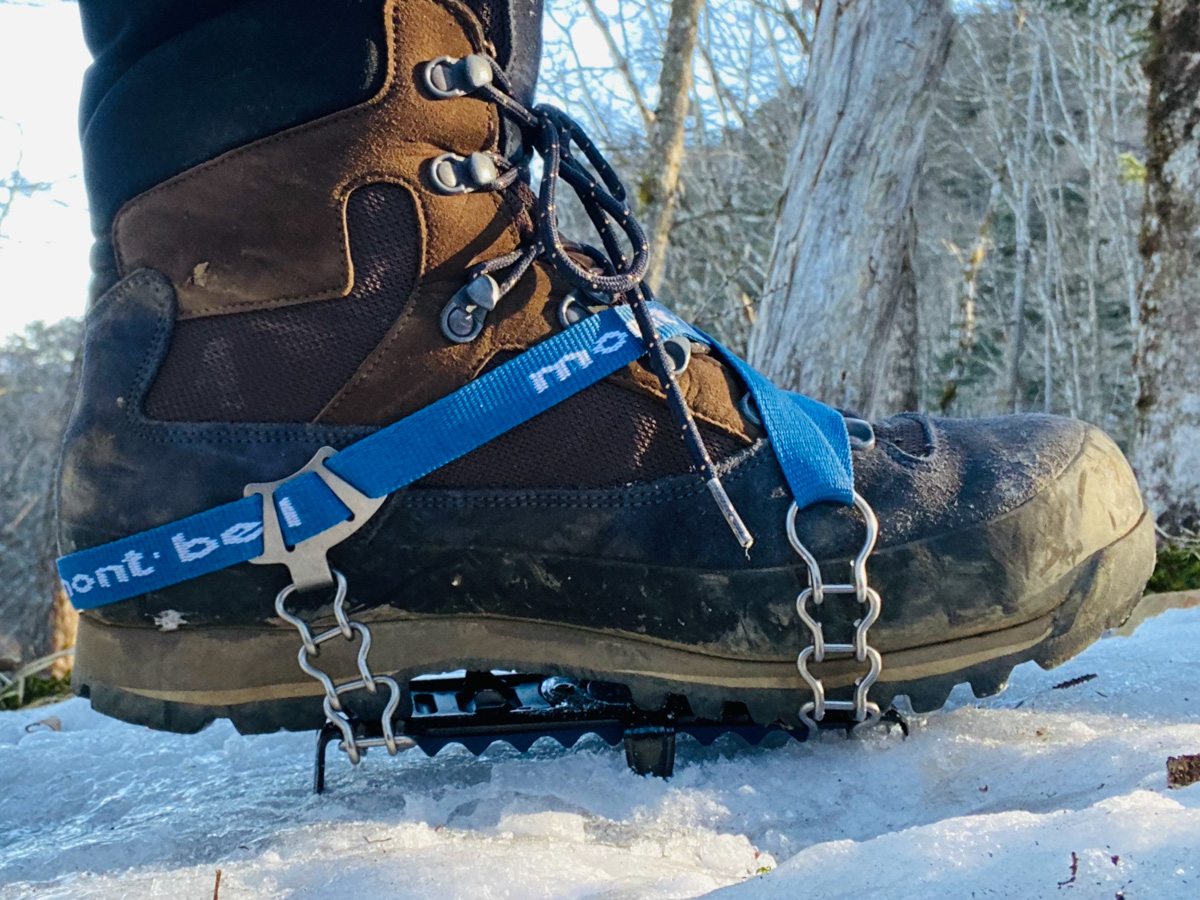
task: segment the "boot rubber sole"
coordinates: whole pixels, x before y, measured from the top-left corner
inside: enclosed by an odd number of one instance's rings
[[[810,697],[793,658],[773,660],[734,658],[629,633],[603,631],[539,621],[476,615],[410,617],[372,623],[371,671],[391,675],[402,685],[420,675],[461,669],[504,670],[623,683],[641,710],[660,710],[671,695],[684,696],[696,717],[717,720],[728,703],[743,704],[756,724],[797,725],[799,709]],[[299,637],[291,627],[234,628],[185,626],[173,631],[107,625],[86,617],[81,622],[74,680],[77,693],[106,715],[159,730],[194,733],[218,718],[228,718],[241,733],[318,729],[323,724],[322,688],[298,668]],[[1083,560],[1051,588],[1058,604],[1040,617],[997,630],[945,642],[890,649],[870,697],[885,709],[895,696],[906,695],[917,713],[941,708],[954,686],[968,682],[978,697],[999,693],[1015,665],[1031,660],[1048,669],[1062,663],[1129,618],[1153,567],[1155,536],[1152,516],[1146,512],[1130,531]],[[357,643],[336,640],[324,645],[317,664],[336,681],[356,677]],[[851,660],[812,666],[832,695],[850,686],[863,667]],[[400,704],[401,713],[410,708],[407,695]]]

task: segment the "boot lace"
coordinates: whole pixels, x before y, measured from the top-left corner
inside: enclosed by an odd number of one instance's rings
[[[536,260],[544,260],[571,286],[608,304],[625,303],[631,308],[647,349],[649,366],[666,395],[669,409],[681,432],[691,461],[742,547],[748,550],[754,541],[727,493],[677,380],[676,368],[658,332],[649,306],[655,295],[645,280],[650,260],[649,241],[629,205],[626,189],[610,164],[579,123],[558,108],[543,103],[530,108],[516,98],[503,68],[492,58],[479,54],[460,59],[443,57],[425,64],[425,83],[433,96],[448,99],[470,95],[489,101],[521,132],[522,146],[513,157],[477,153],[467,160],[448,154],[433,161],[434,182],[449,193],[477,190],[504,191],[514,187],[531,212],[535,228],[515,251],[471,267],[468,286],[451,303],[487,314],[517,283]],[[562,182],[572,189],[600,238],[602,248],[566,239],[558,227],[558,192]],[[535,153],[544,163],[536,198],[523,184],[531,181],[531,165]],[[466,340],[477,334],[483,319],[477,315],[478,325]],[[622,246],[622,235],[628,240],[631,254]]]

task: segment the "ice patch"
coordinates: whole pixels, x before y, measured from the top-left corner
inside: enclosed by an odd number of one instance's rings
[[[981,897],[1196,900],[1200,891],[1200,785],[1167,791],[1166,757],[1200,751],[1200,607],[1149,619],[1131,638],[1107,638],[1055,672],[1020,666],[1005,694],[981,702],[957,691],[950,710],[913,719],[910,739],[873,734],[855,742],[832,736],[817,744],[753,750],[731,737],[706,750],[683,738],[675,777],[666,782],[631,775],[621,753],[591,739],[569,752],[546,740],[522,755],[496,744],[482,759],[451,747],[431,760],[414,751],[394,759],[374,751],[355,771],[332,754],[328,794],[311,795],[312,734],[239,735],[224,721],[192,736],[158,733],[102,718],[80,700],[0,716],[0,900],[154,900],[212,896],[216,869],[222,869],[221,898],[311,900],[344,896],[453,900],[669,900],[710,894],[737,900],[779,898],[941,900]],[[24,728],[50,714],[62,720],[62,731]],[[1059,690],[1053,686],[1094,673],[1096,677]]]

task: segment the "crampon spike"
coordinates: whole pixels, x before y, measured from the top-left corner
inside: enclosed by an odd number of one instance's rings
[[[479,756],[498,741],[526,753],[540,738],[552,739],[568,749],[590,734],[615,748],[623,745],[628,766],[637,774],[669,778],[674,772],[677,734],[688,734],[702,746],[710,746],[726,735],[735,735],[754,747],[774,733],[805,741],[809,736],[804,728],[790,729],[776,723],[754,723],[739,704],[729,704],[718,718],[695,717],[684,697],[669,696],[659,710],[639,709],[625,685],[552,676],[508,673],[468,672],[416,678],[406,684],[412,715],[394,721],[394,732],[432,756],[454,743]],[[318,795],[325,790],[327,749],[342,738],[341,730],[328,723],[318,734],[313,788]],[[379,722],[375,717],[355,718],[351,712],[352,729],[364,744],[378,736]],[[829,715],[821,727],[833,730],[851,724]],[[905,722],[891,709],[883,718],[907,731]]]

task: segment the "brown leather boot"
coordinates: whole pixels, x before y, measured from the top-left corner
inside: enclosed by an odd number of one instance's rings
[[[756,722],[794,725],[844,710],[857,722],[875,717],[897,693],[931,709],[960,681],[992,693],[1021,660],[1057,664],[1127,616],[1153,566],[1153,526],[1122,453],[1096,428],[1040,415],[961,423],[909,414],[872,426],[851,419],[855,490],[879,518],[876,542],[850,507],[821,502],[789,515],[794,492],[742,378],[717,348],[684,336],[604,379],[394,494],[328,557],[350,584],[344,607],[330,591],[289,592],[286,568],[241,564],[88,611],[81,627],[75,685],[100,711],[149,726],[189,732],[227,716],[244,732],[320,726],[327,687],[297,668],[298,626],[337,625],[344,610],[371,631],[370,670],[396,677],[400,719],[410,711],[408,679],[426,671],[506,669],[625,684],[643,710],[686,696],[692,714],[714,720],[745,709]],[[117,280],[89,314],[83,385],[66,443],[61,497],[63,554],[103,545],[240,498],[246,485],[288,478],[324,446],[343,448],[436,402],[602,310],[628,307],[645,337],[644,243],[610,174],[569,119],[531,107],[494,35],[513,30],[459,0],[388,0],[381,11],[387,65],[370,99],[232,148],[160,182],[124,204],[111,226]],[[534,195],[527,173],[531,150],[545,155],[559,182],[577,188],[605,234],[604,252],[559,241],[552,194]],[[358,677],[357,642],[334,640],[308,662],[337,682]],[[136,577],[131,561],[67,579],[82,606],[101,583]],[[849,593],[801,594],[816,568],[837,582],[860,556]],[[593,167],[569,155],[553,163],[574,140]],[[627,260],[618,253],[622,228],[635,249]],[[739,542],[727,521],[754,537]]]

